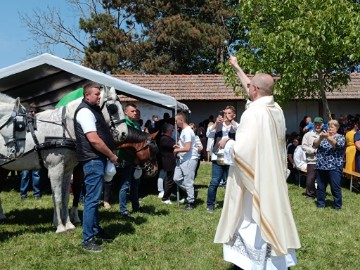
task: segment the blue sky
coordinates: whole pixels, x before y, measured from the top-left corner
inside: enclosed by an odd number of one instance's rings
[[[30,55],[29,51],[34,44],[30,38],[31,36],[24,24],[21,23],[19,16],[19,12],[31,15],[34,9],[46,10],[47,6],[58,8],[65,19],[69,17],[69,20],[74,19],[68,4],[67,4],[66,0],[12,0],[8,1],[5,1],[0,9],[0,69],[17,63],[35,56]],[[59,51],[59,57],[62,52]]]

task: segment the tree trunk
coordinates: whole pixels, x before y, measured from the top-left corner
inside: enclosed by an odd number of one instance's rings
[[[322,72],[318,72],[318,78],[320,86],[320,93],[323,105],[324,110],[325,110],[324,114],[326,114],[327,117],[324,116],[326,115],[323,115],[323,118],[326,119],[331,120],[331,112],[329,108],[328,102],[326,98],[325,85],[325,84]]]

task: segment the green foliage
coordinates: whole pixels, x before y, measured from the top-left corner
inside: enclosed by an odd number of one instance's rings
[[[348,74],[360,64],[360,39],[358,34],[360,29],[359,4],[346,0],[286,0],[282,1],[270,0],[241,0],[236,15],[242,20],[236,29],[245,36],[242,42],[235,45],[236,53],[240,65],[247,73],[264,72],[281,76],[275,86],[275,94],[280,102],[284,102],[296,97],[300,98],[321,96],[321,91],[333,91],[342,85],[346,85],[350,78]],[[227,76],[234,76],[228,67],[224,70]]]
[[[1,194],[4,209],[8,219],[0,222],[0,269],[87,269],[91,270],[114,269],[139,269],[143,270],[164,269],[204,270],[215,269],[231,270],[233,266],[223,261],[221,245],[212,243],[220,215],[224,196],[224,189],[219,187],[217,197],[218,207],[212,215],[206,212],[207,188],[211,178],[211,164],[202,162],[195,183],[199,193],[196,208],[189,212],[182,211],[183,205],[163,205],[155,194],[148,194],[141,199],[142,206],[150,214],[133,214],[134,219],[127,221],[118,217],[118,205],[114,201],[110,210],[100,209],[102,220],[101,224],[115,239],[113,243],[103,244],[103,252],[94,254],[81,249],[82,230],[78,225],[75,231],[57,235],[52,224],[53,206],[51,195],[46,195],[39,201],[29,197],[27,201],[21,203],[19,191],[13,188],[15,184],[9,180],[4,183],[4,190]],[[349,181],[343,180],[343,210],[334,211],[330,206],[332,199],[330,193],[327,198],[330,207],[318,210],[313,201],[306,200],[303,195],[304,189],[292,184],[288,184],[290,200],[302,247],[297,251],[298,265],[295,270],[317,269],[321,270],[358,269],[360,262],[358,251],[360,247],[360,236],[356,233],[360,230],[359,217],[359,194],[349,192]],[[156,180],[150,186],[156,187]],[[80,204],[80,214],[83,209]]]
[[[224,1],[219,0],[185,1],[144,0],[134,1],[128,1],[102,0],[103,12],[93,13],[90,19],[80,19],[80,28],[91,36],[91,41],[85,53],[85,64],[92,68],[108,72],[136,72],[156,74],[163,73],[170,74],[213,73],[217,71],[217,65],[224,60],[224,40],[232,36],[232,31],[223,24],[223,18],[227,23],[234,14],[232,10],[237,2],[232,0]]]

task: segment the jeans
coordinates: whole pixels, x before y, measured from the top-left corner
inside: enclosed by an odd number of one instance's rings
[[[196,166],[197,166],[197,159],[190,159],[192,160],[183,161],[177,160],[176,166],[175,168],[173,180],[182,190],[186,191],[187,195],[187,201],[189,204],[193,204],[195,200],[194,182]]]
[[[127,192],[130,187],[130,199],[132,203],[132,207],[133,211],[138,211],[140,207],[138,198],[138,194],[140,179],[133,179],[134,168],[133,165],[128,165],[121,169],[121,179],[120,183],[119,200],[120,213],[123,213],[127,211]]]
[[[331,192],[333,196],[334,204],[334,208],[337,209],[341,209],[342,207],[342,198],[341,183],[342,169],[338,168],[334,170],[317,170],[317,206],[323,208],[321,207],[325,207],[325,201],[327,184],[329,183],[331,188]]]
[[[27,191],[30,181],[30,175],[32,179],[33,195],[35,197],[41,197],[40,184],[40,170],[23,170],[21,173],[21,178],[20,191],[21,197],[27,197]]]
[[[99,159],[101,158],[87,161],[83,163],[84,179],[84,183],[86,188],[86,192],[84,204],[83,217],[83,245],[85,243],[96,235],[101,231],[100,224],[99,226],[100,221],[98,207],[103,189],[104,181],[104,173],[106,161],[105,159]]]
[[[207,203],[207,207],[215,208],[213,207],[215,207],[217,190],[222,179],[226,182],[228,175],[229,169],[229,165],[218,165],[216,161],[212,161],[212,177],[208,190]]]

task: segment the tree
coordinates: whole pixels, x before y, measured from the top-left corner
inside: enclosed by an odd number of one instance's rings
[[[59,49],[64,51],[64,58],[70,60],[81,63],[83,63],[83,58],[87,44],[88,36],[79,28],[77,23],[74,24],[70,23],[70,18],[65,18],[58,9],[47,6],[45,10],[36,9],[31,12],[33,14],[19,13],[20,20],[28,30],[35,45],[35,46],[29,49],[30,55],[37,55],[46,52],[53,53]],[[81,3],[80,0],[67,0],[74,16],[72,19],[76,19],[81,17],[85,17],[92,12],[96,12],[97,6],[95,2],[91,1],[85,4]]]
[[[310,97],[314,98],[321,97],[328,116],[330,112],[326,98],[326,92],[335,90],[348,83],[350,79],[350,74],[360,63],[360,39],[358,35],[360,28],[359,4],[352,0],[286,0],[282,1],[272,0],[245,0],[240,2],[237,14],[241,21],[237,28],[244,36],[244,40],[240,43],[234,45],[239,62],[246,72],[253,73],[257,71],[273,74],[278,74],[280,78],[275,85],[275,93],[279,102],[285,102],[295,97],[301,98]],[[234,83],[234,75],[227,66],[224,70],[228,81]]]
[[[224,61],[225,48],[224,41],[230,37],[235,40],[234,32],[224,26],[224,21],[227,25],[232,19],[237,0],[189,0],[185,1],[145,0],[132,1],[128,0],[92,0],[84,3],[79,0],[68,0],[69,4],[75,6],[81,13],[78,30],[85,38],[86,42],[79,42],[80,39],[76,39],[73,31],[65,25],[64,21],[59,12],[49,9],[45,12],[35,12],[35,16],[22,16],[25,23],[42,49],[61,44],[83,56],[82,62],[87,66],[101,71],[114,73],[129,72],[157,74],[202,73],[213,73],[217,71],[218,64]]]
[[[91,14],[91,20],[81,20],[81,28],[90,34],[92,40],[86,52],[86,60],[92,67],[101,66],[112,72],[137,72],[154,74],[163,73],[183,74],[196,73],[214,73],[217,69],[217,65],[224,59],[224,41],[231,33],[224,27],[222,18],[230,18],[233,14],[230,7],[235,5],[236,1],[208,0],[197,1],[193,0],[184,1],[144,0],[136,1],[102,1],[109,11],[109,15],[99,14]],[[122,25],[132,26],[132,31],[124,32]],[[114,16],[110,14],[114,10],[122,10],[121,14]]]

